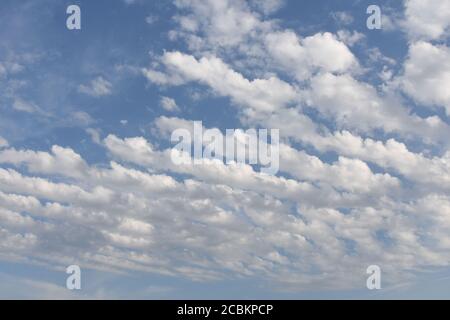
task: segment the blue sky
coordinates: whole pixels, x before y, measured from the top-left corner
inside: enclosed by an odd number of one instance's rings
[[[0,298],[231,298],[235,299],[282,298],[358,298],[449,298],[450,226],[450,154],[449,150],[450,82],[450,6],[447,0],[363,1],[201,0],[152,1],[140,0],[51,1],[5,0],[0,3],[0,279]],[[202,121],[204,128],[280,129],[280,173],[266,177],[254,167],[223,164],[179,167],[170,162],[170,133],[177,128],[192,129],[192,121]],[[82,290],[73,292],[65,289],[65,268],[74,263],[82,268]],[[382,290],[371,291],[366,288],[366,268],[374,263],[382,269]],[[382,9],[382,30],[368,30],[366,8],[375,3]],[[81,30],[66,29],[66,8],[73,3],[81,7]]]

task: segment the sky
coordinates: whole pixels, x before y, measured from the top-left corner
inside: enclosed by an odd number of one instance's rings
[[[450,299],[450,69],[450,4],[449,0],[319,1],[257,0],[108,0],[72,1],[40,0],[1,0],[0,13],[0,298],[41,299]],[[256,165],[218,162],[178,165],[171,162],[171,133],[177,129],[193,130],[193,121],[201,121],[204,129],[279,129],[279,171],[273,175],[262,173]],[[81,290],[66,289],[66,267],[77,264],[81,269]],[[81,13],[81,30],[69,30],[66,25],[68,5],[78,5]],[[366,285],[368,266],[381,267],[381,290],[369,290]],[[381,10],[381,29],[368,29],[368,6],[377,4]]]

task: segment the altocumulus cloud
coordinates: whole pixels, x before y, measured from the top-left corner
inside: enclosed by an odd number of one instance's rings
[[[95,148],[109,156],[109,163],[93,163],[74,147],[54,145],[47,150],[20,149],[0,137],[0,257],[5,260],[63,267],[75,260],[87,268],[125,272],[139,271],[200,281],[253,278],[267,281],[274,290],[351,289],[364,287],[367,266],[374,264],[381,266],[386,285],[412,281],[415,271],[448,266],[450,262],[450,154],[448,147],[450,98],[446,89],[450,87],[449,49],[445,42],[448,35],[448,0],[404,1],[407,55],[390,77],[378,85],[363,74],[382,70],[370,70],[342,39],[342,34],[353,34],[354,30],[303,35],[271,17],[284,3],[270,0],[264,7],[255,1],[226,0],[216,1],[176,0],[173,29],[167,33],[169,38],[184,44],[151,56],[151,63],[139,67],[140,73],[133,76],[161,93],[158,103],[167,111],[180,111],[175,100],[164,95],[167,90],[183,87],[208,90],[214,97],[226,98],[242,128],[259,127],[280,129],[280,174],[272,176],[262,174],[251,165],[206,161],[200,165],[174,165],[170,159],[171,150],[146,136],[129,136],[110,130],[95,131]],[[157,116],[151,123],[155,136],[169,140],[172,129],[183,127],[191,130],[195,119],[179,112],[178,117]],[[78,91],[93,97],[111,95],[113,85],[101,76],[78,87]],[[421,4],[426,2],[440,7],[438,18],[429,24],[429,15]],[[335,17],[349,27],[355,19],[348,13]],[[416,112],[412,102],[425,109],[426,113]],[[140,5],[134,1],[125,1],[130,5]],[[360,35],[354,42],[364,41]]]

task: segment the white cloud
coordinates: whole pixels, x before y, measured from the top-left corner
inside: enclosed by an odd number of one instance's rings
[[[382,53],[378,47],[374,47],[376,48],[371,48],[367,50],[368,57],[371,61],[373,63],[379,62],[383,63],[387,65],[396,65],[396,61],[393,59],[386,56]]]
[[[5,163],[18,165],[21,164],[27,164],[31,172],[38,172],[56,174],[62,174],[68,176],[74,176],[78,177],[86,175],[87,169],[87,164],[83,161],[79,155],[75,153],[72,149],[68,149],[57,146],[53,146],[51,155],[45,152],[38,152],[10,149],[2,150],[0,153],[0,163]]]
[[[4,138],[0,136],[0,148],[8,147],[9,145],[8,141]]]
[[[149,15],[145,18],[145,22],[150,25],[152,25],[156,23],[157,21],[158,23],[159,18],[157,16],[153,15]]]
[[[404,67],[404,74],[399,78],[400,85],[406,93],[412,97],[417,102],[422,105],[432,107],[444,107],[448,115],[450,115],[450,49],[445,46],[436,46],[426,42],[417,42],[410,45],[408,58],[405,62]]]
[[[251,0],[251,4],[258,10],[262,11],[263,14],[268,15],[272,14],[280,9],[285,4],[285,0]]]
[[[404,27],[409,35],[414,39],[420,39],[429,40],[442,39],[447,37],[450,30],[450,2],[446,0],[429,0],[425,1],[421,0],[405,0],[405,13],[406,19],[404,23]]]
[[[41,112],[41,110],[37,105],[32,102],[27,101],[20,98],[16,98],[14,101],[13,105],[13,109],[19,111],[29,113],[37,113]]]
[[[163,96],[160,100],[160,104],[164,110],[171,112],[176,112],[180,111],[180,109],[177,104],[175,100],[172,98]]]
[[[251,108],[265,111],[269,111],[286,106],[290,103],[294,102],[298,95],[295,89],[287,83],[275,77],[271,77],[267,79],[255,79],[250,81],[237,72],[233,70],[220,59],[215,57],[204,57],[199,60],[192,56],[178,52],[166,52],[161,59],[162,63],[167,67],[168,75],[161,73],[156,78],[154,72],[144,71],[148,79],[153,82],[160,84],[165,84],[170,83],[174,85],[191,81],[197,81],[209,86],[218,94],[224,96],[230,96],[235,103],[243,104]]]
[[[364,139],[347,131],[337,132],[333,135],[326,138],[318,139],[314,139],[315,147],[323,151],[330,150],[349,157],[355,157],[375,164],[388,170],[393,169],[395,173],[399,174],[409,180],[412,180],[419,184],[431,186],[437,190],[441,189],[446,190],[450,188],[450,182],[449,177],[450,167],[449,154],[448,152],[441,157],[436,157],[428,158],[421,154],[414,153],[409,150],[405,144],[392,139],[385,142],[373,140],[369,138]]]
[[[85,131],[90,137],[93,143],[99,144],[101,143],[100,134],[100,130],[92,128],[87,128]]]
[[[348,12],[342,11],[336,11],[338,12],[333,12],[331,15],[335,21],[339,23],[339,24],[348,25],[352,23],[353,23],[354,19],[352,15]]]
[[[89,95],[89,96],[98,97],[110,95],[112,92],[112,84],[101,76],[98,77],[90,81],[91,82],[87,85],[82,84],[78,86],[78,91],[81,93]]]
[[[407,207],[402,203],[399,180],[387,174],[374,173],[362,160],[342,158],[330,165],[315,157],[286,145],[281,163],[283,170],[295,176],[297,180],[262,175],[245,166],[212,163],[199,166],[175,166],[171,164],[169,151],[159,151],[149,142],[140,137],[123,139],[110,135],[104,140],[108,151],[118,160],[139,165],[142,169],[135,169],[113,162],[107,167],[86,167],[85,161],[71,151],[55,146],[51,153],[9,150],[2,151],[0,158],[17,166],[25,165],[27,169],[38,174],[58,174],[72,179],[70,183],[53,182],[49,179],[25,176],[13,170],[0,169],[0,202],[3,209],[0,254],[44,258],[51,264],[62,265],[69,259],[76,259],[85,266],[97,269],[152,272],[201,280],[219,279],[229,272],[242,276],[263,276],[275,284],[296,287],[300,282],[308,288],[351,287],[364,280],[365,274],[355,280],[356,270],[373,261],[383,264],[387,270],[393,270],[397,280],[402,278],[395,270],[422,265],[443,265],[448,256],[426,239],[413,236],[421,226],[416,225],[416,215],[429,219],[419,211],[428,201],[419,196],[420,207],[410,203]],[[353,146],[348,152],[370,158],[378,164],[403,170],[403,163],[411,163],[406,153],[372,151],[376,147],[383,151],[383,146],[366,143],[363,154],[354,143],[343,142],[343,146]],[[433,214],[427,222],[446,239],[441,219]],[[384,230],[396,243],[386,247],[376,236],[375,230]],[[151,174],[146,170],[180,173],[191,177],[178,181],[164,173]],[[346,241],[354,241],[356,252],[343,262],[341,257],[347,254]],[[440,199],[441,207],[445,209],[449,202],[448,197],[435,195]],[[47,226],[39,225],[39,216],[51,217]],[[335,208],[352,207],[345,215]],[[58,239],[50,249],[44,245],[52,239]],[[416,174],[413,168],[402,172],[408,176]],[[64,254],[67,245],[71,247],[70,258]],[[316,278],[317,270],[329,276]],[[438,192],[436,188],[426,188],[427,192]],[[288,278],[280,277],[285,274],[296,274]],[[417,167],[431,168],[418,162]],[[394,144],[390,143],[385,148],[393,148]]]
[[[411,137],[419,138],[430,143],[434,141],[445,142],[445,137],[450,131],[450,127],[438,117],[421,118],[413,114],[404,106],[398,96],[388,93],[378,93],[375,87],[363,82],[358,81],[349,75],[335,75],[327,73],[319,75],[311,79],[311,90],[305,90],[306,102],[325,116],[329,120],[335,122],[339,129],[347,129],[367,133],[381,128],[384,132],[395,132],[406,138]]]
[[[153,123],[155,129],[155,133],[163,137],[167,140],[169,140],[173,131],[177,129],[184,129],[189,130],[190,133],[193,134],[193,121],[189,121],[181,118],[173,117],[169,117],[161,116],[156,119]]]
[[[365,35],[356,31],[340,30],[337,33],[337,38],[342,42],[348,46],[352,47],[353,46],[357,43],[361,41],[365,38]]]
[[[319,33],[301,40],[293,31],[284,31],[275,33],[268,34],[265,42],[269,53],[273,58],[276,64],[280,65],[285,71],[292,73],[300,80],[304,80],[309,78],[313,72],[317,71],[340,72],[345,72],[357,67],[358,63],[351,51],[331,33]]]
[[[95,121],[88,113],[81,111],[76,111],[71,114],[74,122],[82,126],[88,126],[95,122]]]
[[[351,159],[340,156],[338,161],[330,165],[321,161],[319,158],[309,155],[304,152],[300,152],[286,145],[281,145],[280,150],[281,162],[283,166],[283,171],[288,172],[298,179],[316,182],[325,182],[338,189],[350,191],[354,193],[366,192],[371,194],[384,193],[388,190],[398,189],[400,186],[400,181],[388,174],[374,174],[365,162],[358,159]]]
[[[172,33],[173,39],[180,37],[187,41],[189,53],[167,52],[154,64],[143,72],[150,81],[158,85],[188,85],[193,82],[208,86],[216,94],[230,98],[239,112],[239,119],[244,127],[257,126],[281,129],[282,138],[280,171],[288,177],[261,178],[250,166],[229,166],[215,162],[202,166],[172,166],[168,160],[168,150],[159,151],[148,141],[142,138],[121,139],[110,135],[105,141],[108,151],[119,161],[129,162],[147,169],[187,175],[196,182],[229,187],[230,192],[238,190],[272,197],[278,207],[273,211],[246,208],[246,214],[256,224],[273,228],[264,237],[286,249],[284,254],[276,250],[269,250],[252,263],[260,270],[267,270],[274,262],[278,263],[277,272],[269,274],[278,280],[292,271],[284,268],[299,260],[322,271],[318,276],[303,273],[300,277],[282,282],[281,287],[309,286],[317,289],[327,281],[325,273],[336,275],[336,267],[345,273],[364,261],[378,261],[389,269],[389,277],[401,279],[403,270],[428,265],[447,265],[450,257],[441,250],[448,242],[447,229],[435,222],[446,218],[436,214],[437,220],[421,215],[429,201],[436,201],[443,210],[447,209],[450,171],[448,147],[449,125],[435,114],[423,118],[415,113],[398,91],[412,75],[417,71],[417,79],[437,81],[424,94],[419,83],[409,92],[423,97],[422,105],[438,99],[445,102],[444,90],[447,60],[444,46],[430,46],[440,52],[427,62],[428,73],[422,72],[424,63],[408,68],[408,61],[412,60],[413,41],[403,77],[395,76],[395,66],[402,63],[384,55],[381,49],[362,46],[374,70],[380,66],[385,74],[379,87],[367,81],[356,57],[349,48],[365,38],[356,31],[341,30],[335,34],[323,32],[304,37],[269,20],[242,1],[226,1],[219,4],[178,1],[181,12],[177,17],[180,28]],[[191,128],[190,120],[161,117],[155,121],[154,130],[166,138],[175,127]],[[285,205],[294,203],[299,214],[286,223],[278,214],[286,210]],[[432,236],[421,238],[431,227],[440,229],[441,246],[430,244],[437,239]],[[342,274],[332,280],[339,287],[352,286],[352,280]],[[234,31],[236,17],[249,17],[247,25],[238,32]],[[214,20],[219,8],[231,12],[226,20]],[[349,16],[340,13],[334,17],[342,23],[352,23]],[[291,246],[302,248],[307,256],[291,254]],[[315,259],[306,252],[313,248],[318,253]],[[223,259],[224,266],[236,268],[229,260]],[[348,264],[342,265],[342,255],[349,257]],[[348,243],[352,243],[354,253],[348,254]],[[223,213],[221,220],[227,221],[230,216]],[[379,239],[378,232],[385,234],[384,239]],[[294,148],[291,141],[301,144]],[[300,150],[306,145],[312,149]],[[315,239],[312,244],[305,239]],[[254,270],[245,270],[247,275]]]
[[[180,35],[185,34],[192,46],[203,47],[234,46],[239,45],[251,32],[260,27],[260,21],[257,16],[253,14],[245,1],[237,0],[214,1],[214,0],[201,1],[197,0],[176,0],[175,5],[180,9],[185,10],[189,13],[183,15],[179,15],[175,17],[181,28]],[[200,30],[204,32],[201,38],[190,33]]]

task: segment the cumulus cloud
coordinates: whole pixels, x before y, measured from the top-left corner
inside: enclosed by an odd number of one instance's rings
[[[163,96],[160,100],[160,104],[163,109],[170,112],[176,112],[180,111],[180,109],[177,104],[175,100],[172,98]]]
[[[369,132],[380,128],[385,132],[396,132],[405,137],[412,136],[430,141],[445,141],[445,135],[450,132],[450,127],[438,117],[422,118],[413,114],[404,106],[399,98],[394,95],[384,94],[379,94],[374,87],[366,83],[358,81],[349,75],[342,75],[338,76],[329,73],[316,76],[311,81],[311,90],[305,92],[307,103],[320,111],[325,117],[335,122],[339,129],[346,128],[356,130],[360,132]],[[438,127],[443,131],[439,132]]]
[[[101,76],[98,77],[90,81],[91,82],[87,85],[82,84],[78,86],[78,90],[79,92],[90,96],[97,97],[106,96],[111,94],[112,92],[112,84]]]
[[[429,107],[444,107],[448,115],[450,115],[450,90],[447,89],[450,87],[450,49],[446,46],[440,45],[436,45],[426,42],[421,41],[412,44],[409,49],[409,53],[408,58],[405,62],[404,67],[404,73],[400,79],[400,84],[404,91],[420,104]]]
[[[236,46],[250,35],[250,33],[256,29],[261,28],[261,22],[256,15],[252,13],[246,1],[234,0],[216,1],[210,0],[206,1],[190,0],[176,0],[175,4],[180,10],[185,10],[186,14],[179,15],[175,16],[175,20],[180,24],[180,31],[176,31],[177,34],[187,38],[193,47],[201,48],[206,47],[231,46]],[[266,4],[266,10],[269,10],[273,5]],[[195,32],[200,31],[200,36]]]
[[[268,111],[291,104],[298,96],[295,88],[283,81],[275,77],[271,77],[267,79],[260,79],[248,80],[239,73],[233,70],[225,63],[221,59],[214,57],[204,57],[198,60],[191,55],[184,54],[180,52],[167,52],[161,58],[162,63],[167,67],[169,74],[167,75],[161,73],[157,76],[150,70],[144,70],[144,73],[150,81],[159,84],[170,84],[175,85],[192,81],[197,81],[209,86],[218,94],[224,96],[229,96],[237,103],[244,104],[249,107],[265,111]]]
[[[430,0],[426,1],[416,0],[405,0],[405,15],[406,19],[404,25],[406,31],[413,39],[434,40],[447,38],[450,25],[450,3],[445,0]]]
[[[266,44],[268,51],[275,61],[285,70],[293,72],[297,79],[302,80],[309,78],[314,71],[344,72],[358,65],[356,59],[346,45],[338,40],[332,33],[319,33],[301,40],[292,30],[268,34],[266,40]]]
[[[21,150],[9,149],[1,151],[0,156],[0,163],[8,163],[17,165],[22,164],[27,164],[29,169],[33,172],[41,172],[57,174],[62,174],[67,176],[76,175],[85,175],[87,166],[80,156],[71,149],[62,148],[58,146],[53,146],[51,155],[45,152],[38,152]]]

